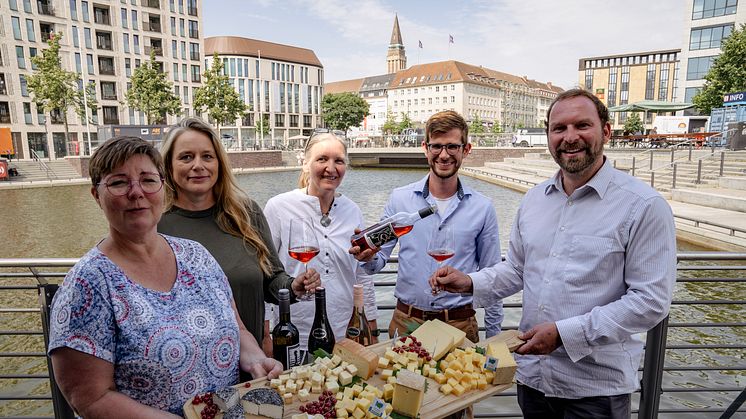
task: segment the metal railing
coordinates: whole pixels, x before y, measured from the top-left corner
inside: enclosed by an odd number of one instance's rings
[[[33,160],[39,163],[39,166],[49,180],[57,179],[57,176],[51,168],[42,159],[37,153],[35,149],[30,149],[31,154]]]
[[[640,392],[633,395],[633,412],[640,418],[687,414],[698,415],[720,414],[730,409],[740,415],[746,413],[746,409],[737,403],[746,369],[746,346],[744,339],[732,338],[746,334],[746,299],[744,295],[746,280],[746,253],[692,252],[677,254],[679,260],[676,291],[669,318],[663,321],[647,334]],[[15,349],[11,352],[0,352],[3,364],[10,365],[11,360],[46,358],[30,372],[3,370],[0,374],[0,410],[18,416],[8,404],[34,402],[44,406],[58,418],[72,418],[73,414],[49,373],[38,371],[43,363],[47,362],[47,371],[51,371],[51,363],[44,353],[48,343],[49,309],[58,284],[77,259],[0,259],[0,301],[4,302],[0,312],[6,319],[12,316],[22,318],[11,327],[5,322],[0,324],[0,337],[7,340],[44,337],[43,346],[19,349],[14,345],[5,345]],[[475,404],[475,418],[519,417],[514,388]],[[379,294],[395,286],[395,257],[376,279],[376,289]],[[38,388],[21,395],[15,388],[8,392],[4,381],[21,383],[36,382],[49,382],[49,389],[41,392]],[[688,375],[700,376],[717,373],[721,375],[697,383],[685,381]],[[509,311],[521,310],[520,299],[504,303],[507,319]],[[379,315],[394,310],[394,304],[379,304]],[[735,318],[722,320],[720,313],[725,310],[735,314]],[[706,354],[694,361],[687,355],[693,352]],[[701,400],[711,400],[718,406],[703,406]],[[712,295],[710,287],[721,287],[719,295]],[[694,395],[697,402],[686,402],[686,394]],[[504,324],[503,329],[516,329],[518,324]],[[41,328],[28,326],[41,320]],[[722,384],[729,379],[734,382]]]

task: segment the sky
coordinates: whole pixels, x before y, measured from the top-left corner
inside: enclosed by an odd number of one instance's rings
[[[227,35],[257,39],[311,49],[315,52],[325,69],[325,82],[330,82],[386,74],[386,51],[390,41],[394,18],[397,13],[409,66],[452,59],[568,88],[578,84],[578,59],[587,57],[681,48],[684,41],[685,0],[471,0],[467,1],[375,0],[203,0],[203,24],[205,37]],[[449,35],[453,36],[454,42],[449,44]]]

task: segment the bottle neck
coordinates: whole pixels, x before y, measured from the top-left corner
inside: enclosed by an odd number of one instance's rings
[[[290,323],[291,321],[290,310],[290,304],[289,300],[280,300],[279,303],[279,307],[280,313],[279,318],[281,323]]]
[[[315,319],[319,319],[323,321],[326,317],[326,313],[325,296],[316,296],[315,303]]]
[[[355,309],[360,312],[363,312],[364,308],[363,297],[362,290],[358,291],[359,290],[354,290],[354,294],[353,299],[354,309]]]

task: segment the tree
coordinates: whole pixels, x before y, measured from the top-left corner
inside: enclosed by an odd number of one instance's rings
[[[405,112],[401,112],[402,117],[402,121],[398,123],[398,132],[401,133],[405,130],[413,127],[413,124],[410,118],[408,113]]]
[[[335,94],[325,94],[322,100],[322,115],[327,126],[333,129],[337,129],[346,132],[351,127],[360,125],[365,117],[369,112],[370,107],[368,103],[357,95],[349,92]]]
[[[223,73],[223,60],[221,60],[216,52],[214,55],[211,67],[205,71],[204,75],[203,85],[195,90],[194,94],[193,105],[196,112],[201,113],[206,111],[209,117],[216,122],[218,132],[221,124],[233,121],[242,116],[247,109],[246,105],[239,97],[237,92],[229,82],[228,76]]]
[[[479,115],[475,113],[474,118],[469,125],[469,132],[472,134],[482,134],[485,132],[485,128],[482,121],[479,116]]]
[[[66,144],[69,140],[69,122],[67,116],[68,109],[73,107],[84,123],[86,118],[84,96],[80,75],[75,72],[67,71],[62,68],[59,51],[62,33],[54,33],[48,41],[49,47],[36,56],[32,58],[32,62],[37,69],[34,73],[26,77],[29,91],[33,96],[33,100],[42,111],[46,113],[59,112],[63,118]],[[88,107],[96,108],[95,85],[89,83],[86,88]]]
[[[494,134],[499,134],[503,132],[502,128],[499,122],[500,121],[495,120],[490,130],[491,133]]]
[[[715,58],[709,71],[705,77],[705,83],[700,92],[694,96],[692,101],[697,109],[704,114],[710,114],[712,108],[721,107],[723,103],[723,96],[728,93],[732,93],[746,90],[746,24],[742,24],[740,28],[733,31],[721,44],[721,54]]]
[[[398,124],[394,115],[389,107],[387,111],[386,120],[382,126],[382,130],[384,134],[393,134],[398,131]]]
[[[631,134],[640,133],[644,132],[644,127],[641,118],[637,112],[633,112],[626,120],[624,126],[624,131]]]
[[[126,94],[126,102],[129,107],[145,113],[149,125],[163,120],[166,114],[180,115],[181,101],[173,92],[172,84],[167,78],[167,73],[161,70],[160,64],[155,61],[155,53],[151,50],[150,60],[142,63],[140,67],[136,68],[131,79],[131,87]]]
[[[255,128],[257,133],[259,134],[257,139],[262,138],[262,139],[270,132],[270,128],[269,119],[267,115],[262,115],[261,118],[262,118],[261,123],[257,120],[255,123]]]

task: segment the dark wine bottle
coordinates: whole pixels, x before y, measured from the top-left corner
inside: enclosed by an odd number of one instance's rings
[[[304,357],[299,342],[300,335],[296,326],[292,324],[290,313],[290,297],[288,289],[281,289],[279,292],[279,322],[272,331],[273,347],[273,354],[274,358],[281,362],[285,370],[302,364]]]
[[[384,244],[408,233],[413,229],[415,222],[432,214],[437,212],[437,206],[433,205],[424,208],[414,213],[400,212],[377,223],[369,227],[357,234],[351,237],[351,242],[353,246],[359,246],[363,250],[374,248],[378,248]]]
[[[322,287],[317,287],[315,293],[315,314],[313,323],[309,334],[308,345],[309,362],[313,360],[313,353],[318,349],[322,349],[332,355],[335,342],[335,337],[327,316],[326,307],[325,289]]]
[[[353,300],[354,304],[352,314],[346,330],[346,338],[354,341],[364,346],[370,345],[372,341],[372,334],[364,311],[363,294],[363,285],[359,284],[355,284],[353,287]]]

